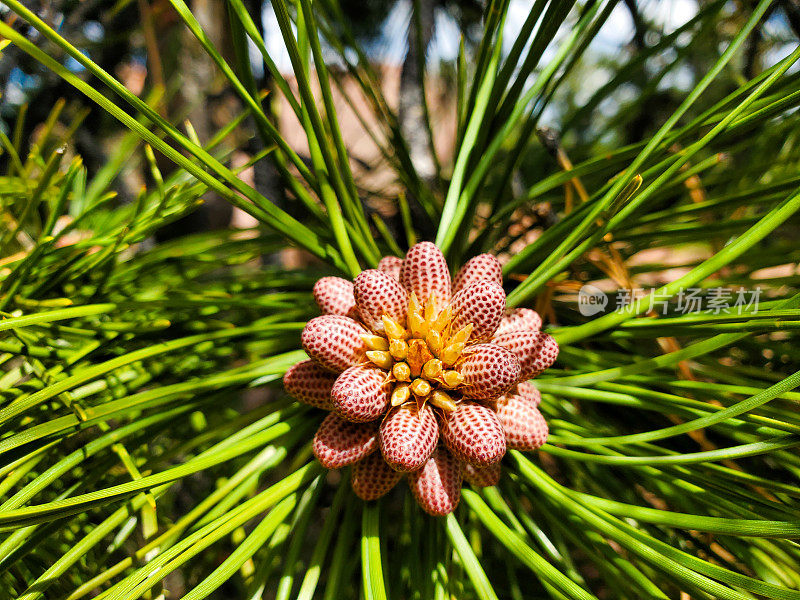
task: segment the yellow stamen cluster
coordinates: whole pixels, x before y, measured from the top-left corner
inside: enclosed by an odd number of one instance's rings
[[[385,315],[382,317],[385,336],[369,334],[361,336],[369,349],[366,354],[368,360],[389,373],[396,383],[391,399],[392,405],[396,406],[411,400],[412,396],[420,403],[428,402],[446,411],[456,410],[456,401],[444,390],[453,390],[463,383],[463,376],[454,368],[465,348],[472,332],[472,324],[467,325],[456,332],[451,332],[451,310],[449,306],[440,308],[433,293],[423,308],[413,291],[409,298],[405,327]]]

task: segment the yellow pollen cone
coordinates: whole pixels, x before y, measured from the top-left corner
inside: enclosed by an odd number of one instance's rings
[[[388,349],[390,353],[395,359],[400,361],[405,360],[408,355],[409,350],[408,345],[405,341],[397,339],[393,339],[390,343]]]
[[[437,379],[442,373],[442,364],[441,360],[437,359],[431,359],[425,363],[422,371],[422,375],[427,379],[432,380]]]
[[[463,341],[462,343],[452,344],[449,345],[440,353],[440,357],[443,363],[448,366],[452,366],[458,360],[466,345]]]
[[[360,338],[361,337],[370,350],[385,351],[389,349],[389,343],[387,339],[381,336],[370,334],[361,334]]]
[[[408,336],[406,330],[398,323],[387,316],[383,314],[382,320],[387,336],[391,339],[404,339]]]
[[[446,393],[439,390],[435,390],[428,399],[433,405],[438,407],[445,411],[451,412],[457,409],[457,405],[454,399]]]
[[[437,306],[437,300],[435,292],[431,292],[431,294],[425,306],[424,315],[427,327],[426,328],[431,326],[435,321],[438,313]]]
[[[367,351],[366,354],[367,358],[376,365],[382,368],[387,370],[392,367],[393,361],[391,356],[389,352],[383,351]]]
[[[422,307],[414,291],[412,291],[409,296],[407,311],[409,318],[412,313],[422,313]]]
[[[416,379],[411,385],[411,390],[416,396],[423,397],[428,395],[431,391],[431,386],[429,382],[423,379]]]
[[[442,340],[440,334],[434,329],[430,329],[427,334],[425,339],[427,344],[429,348],[434,354],[438,354],[442,349]]]
[[[391,402],[392,406],[397,406],[407,401],[410,397],[410,384],[398,384],[395,388],[392,394],[391,398]]]
[[[452,389],[463,383],[464,379],[463,375],[455,370],[444,371],[442,378],[445,386]]]
[[[425,363],[434,358],[435,358],[424,341],[420,339],[411,339],[409,345],[409,350],[407,360],[413,377],[419,376]]]
[[[411,292],[408,303],[407,316],[407,325],[412,337],[419,338],[424,338],[425,328],[425,323],[423,313],[423,307],[421,306],[415,293]]]
[[[403,362],[399,362],[394,364],[392,368],[392,372],[395,378],[399,381],[410,381],[411,375],[411,370],[408,364]]]
[[[452,313],[450,305],[448,305],[441,311],[436,319],[432,325],[432,329],[434,329],[441,334],[446,328],[449,324],[451,319]]]
[[[408,315],[408,327],[411,333],[411,336],[415,338],[425,338],[426,324],[424,318],[421,313],[414,312]]]
[[[461,344],[465,344],[468,340],[472,332],[473,328],[472,323],[469,323],[452,335],[448,341],[448,345]]]

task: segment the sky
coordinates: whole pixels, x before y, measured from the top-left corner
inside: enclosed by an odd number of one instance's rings
[[[395,4],[382,25],[380,37],[374,47],[373,60],[389,64],[402,64],[406,51],[406,29],[410,20],[412,1],[402,0]],[[662,26],[667,33],[689,20],[697,10],[697,0],[647,0],[639,5],[647,19]],[[630,41],[633,33],[633,25],[629,12],[620,2],[613,10],[609,18],[592,43],[592,50],[602,53],[613,53]],[[431,64],[454,60],[457,56],[460,32],[456,23],[444,10],[437,10],[435,35],[428,50],[428,59]],[[267,49],[281,71],[291,73],[291,66],[274,13],[269,3],[265,3],[262,15]],[[519,32],[533,4],[533,0],[511,0],[504,30],[504,50],[508,50]],[[554,51],[552,44],[550,50]]]

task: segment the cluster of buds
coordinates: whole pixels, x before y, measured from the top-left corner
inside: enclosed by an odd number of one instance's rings
[[[442,516],[455,510],[464,478],[477,487],[495,485],[500,477],[500,462],[507,449],[536,450],[547,440],[548,428],[538,408],[540,393],[529,381],[555,362],[559,349],[554,339],[540,330],[542,321],[536,312],[522,307],[507,312],[500,265],[495,257],[484,253],[469,260],[452,280],[442,252],[433,243],[421,242],[410,249],[404,259],[384,257],[376,269],[363,271],[353,282],[334,277],[321,278],[314,287],[314,297],[323,315],[310,320],[302,332],[302,344],[310,359],[290,368],[283,379],[286,390],[300,401],[329,412],[316,433],[312,447],[317,458],[328,470],[353,465],[350,483],[358,496],[368,501],[382,497],[405,476],[418,503],[428,513]]]

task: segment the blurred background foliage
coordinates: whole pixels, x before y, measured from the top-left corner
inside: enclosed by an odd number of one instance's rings
[[[568,77],[541,109],[537,121],[558,131],[570,148],[570,159],[579,161],[607,150],[644,140],[656,132],[725,49],[725,43],[737,32],[755,7],[745,2],[719,3],[689,0],[631,2],[616,3]],[[206,141],[242,108],[236,95],[166,0],[154,2],[52,2],[28,4],[81,51],[139,95],[152,94],[153,105],[174,124],[188,119],[202,141]],[[483,6],[478,2],[419,2],[422,39],[417,41],[410,2],[345,2],[338,2],[329,26],[338,39],[356,41],[379,72],[391,104],[398,109],[398,80],[410,106],[420,103],[412,84],[418,79],[416,42],[426,47],[427,75],[433,79],[429,110],[443,140],[438,149],[447,158],[455,141],[450,121],[457,91],[456,75],[459,37],[473,54],[481,39]],[[0,126],[9,135],[21,107],[26,113],[20,137],[25,155],[55,103],[65,102],[57,121],[65,127],[75,126],[71,141],[91,176],[104,166],[106,154],[119,143],[120,130],[112,118],[75,93],[59,76],[11,45],[0,61]],[[790,0],[773,3],[738,57],[718,77],[689,115],[699,112],[790,52],[800,28],[800,7]],[[235,52],[223,0],[209,0],[190,5],[193,13],[225,59],[232,63]],[[244,2],[282,73],[292,80],[292,67],[269,3]],[[546,147],[530,136],[524,138],[523,166],[514,175],[536,174],[520,183],[529,186],[552,164]],[[182,223],[191,231],[228,226],[231,215],[226,205],[212,200]],[[118,177],[112,184],[122,202],[131,202],[150,171],[140,163],[125,166],[128,177]],[[285,203],[286,184],[265,160],[255,170],[256,182],[271,200]],[[507,54],[531,6],[526,0],[510,1],[502,48]],[[81,65],[29,27],[27,34],[78,76],[90,80],[90,75]],[[263,149],[250,121],[235,132],[230,145],[251,155]],[[345,110],[342,127],[350,146],[365,144],[356,116]],[[249,49],[259,88],[269,88],[270,78],[251,42]],[[293,123],[280,117],[288,108],[279,101],[265,103],[290,139]],[[387,165],[370,150],[361,165],[383,183],[381,172]],[[564,11],[565,26],[553,33],[553,42],[563,39],[578,14]],[[335,68],[343,68],[334,46],[323,42],[323,51]],[[166,173],[174,168],[156,152],[159,167]],[[556,52],[555,44],[545,50],[544,61]],[[421,125],[410,116],[407,132]],[[378,197],[387,190],[372,190]],[[303,160],[311,161],[306,149]]]
[[[431,2],[258,2],[237,0],[30,2],[0,3],[0,366],[0,594],[13,598],[504,598],[800,598],[797,383],[798,275],[798,137],[800,4],[794,0],[748,2],[689,0]],[[511,452],[499,487],[466,491],[458,513],[440,522],[420,514],[404,488],[377,504],[361,504],[348,489],[346,473],[324,474],[312,459],[308,442],[321,416],[285,396],[279,379],[303,355],[298,343],[303,324],[315,314],[309,289],[324,274],[350,274],[422,239],[436,239],[454,266],[485,250],[503,260],[510,304],[535,306],[563,347],[557,366],[539,381],[552,440],[532,459]],[[686,287],[763,293],[757,312],[682,313],[674,298]],[[576,291],[587,281],[610,293],[612,306],[631,287],[673,299],[651,311],[646,297],[635,308],[588,319],[577,310]]]

